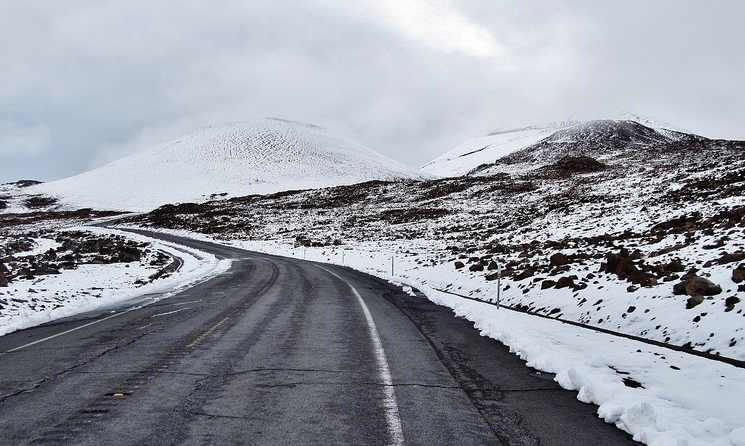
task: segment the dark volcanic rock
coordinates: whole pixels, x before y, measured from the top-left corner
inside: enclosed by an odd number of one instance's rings
[[[673,285],[673,294],[676,295],[685,295],[686,291],[685,282],[680,282]]]
[[[565,288],[569,287],[574,288],[575,286],[574,280],[578,277],[573,275],[574,276],[567,276],[559,278],[555,286],[558,289]]]
[[[723,253],[717,261],[720,264],[724,264],[737,262],[745,260],[745,252],[740,251],[733,253]]]
[[[527,278],[532,276],[535,274],[535,270],[534,270],[530,268],[526,268],[523,272],[514,276],[514,280],[519,281],[520,281]]]
[[[31,209],[35,209],[52,206],[58,203],[57,198],[39,195],[30,197],[24,200],[24,204],[27,208]]]
[[[605,169],[607,166],[593,158],[588,156],[565,156],[552,165],[555,169],[566,172],[575,173],[585,173],[596,172]]]
[[[553,267],[565,265],[569,264],[569,260],[567,256],[560,252],[557,252],[550,257],[549,261],[551,266]]]
[[[10,281],[8,277],[9,273],[10,273],[8,269],[5,265],[4,263],[0,262],[0,287],[5,287],[9,285]]]
[[[702,303],[704,301],[704,297],[701,295],[697,295],[699,296],[694,296],[687,299],[686,306],[687,309],[691,309]]]
[[[618,254],[608,254],[606,257],[606,264],[605,271],[611,273],[618,275],[622,280],[639,271],[632,261],[634,260],[624,249]]]
[[[541,289],[543,290],[551,288],[555,286],[556,284],[556,282],[552,280],[544,280],[541,285]]]
[[[733,270],[732,277],[733,282],[738,283],[745,281],[745,264],[740,264],[737,268]]]
[[[475,272],[484,270],[484,265],[483,265],[479,263],[476,263],[469,266],[469,271]]]
[[[729,312],[733,310],[735,305],[740,302],[740,299],[736,296],[730,296],[732,297],[728,297],[725,301],[725,311]]]
[[[693,297],[706,296],[713,296],[722,292],[721,286],[717,285],[705,278],[697,276],[693,276],[685,280],[684,284],[685,294]],[[680,290],[680,286],[678,284],[673,290]]]

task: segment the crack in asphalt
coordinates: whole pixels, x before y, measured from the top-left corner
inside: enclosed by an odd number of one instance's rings
[[[147,334],[141,334],[127,342],[113,346],[96,355],[87,358],[81,362],[66,368],[38,381],[33,385],[19,390],[6,395],[0,396],[0,404],[9,399],[25,393],[34,391],[41,387],[45,384],[65,374],[73,372],[77,369],[105,356],[110,353],[133,344],[138,340]]]
[[[211,414],[203,412],[191,411],[180,411],[182,413],[195,416],[204,417],[211,418],[209,419],[216,418],[226,419],[247,420],[251,420],[251,417],[240,416],[236,416],[217,414]]]

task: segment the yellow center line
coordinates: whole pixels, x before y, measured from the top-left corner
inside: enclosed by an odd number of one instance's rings
[[[185,347],[191,348],[197,345],[202,342],[205,338],[218,329],[227,322],[231,318],[229,316],[216,323],[210,327],[203,333],[199,336],[192,342]]]

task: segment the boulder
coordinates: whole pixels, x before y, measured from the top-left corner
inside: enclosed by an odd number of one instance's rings
[[[454,265],[455,267],[455,269],[460,269],[464,267],[465,265],[464,263],[460,261],[456,261]]]
[[[697,295],[699,296],[694,296],[687,299],[686,309],[691,309],[702,303],[704,301],[704,297],[701,295]]]
[[[710,296],[720,294],[722,290],[721,286],[717,285],[705,278],[697,276],[693,276],[685,281],[685,286],[686,294],[693,297],[702,296]]]
[[[718,260],[717,260],[719,264],[724,264],[737,262],[745,260],[745,252],[740,251],[733,253],[728,253],[724,252]]]
[[[574,280],[577,279],[577,276],[565,276],[560,278],[559,278],[555,286],[558,289],[565,288],[569,287],[574,288],[575,286]]]
[[[478,263],[474,263],[469,266],[469,271],[474,272],[482,271],[484,270],[484,266],[482,264]]]
[[[736,283],[740,283],[744,281],[745,281],[745,264],[740,264],[737,268],[733,270],[732,277],[733,282]]]
[[[605,267],[604,269],[606,272],[616,274],[622,280],[639,271],[637,267],[633,263],[634,258],[628,254],[627,250],[621,250],[621,253],[617,254],[608,254],[606,257]]]
[[[535,272],[534,270],[530,268],[526,268],[524,271],[514,277],[514,280],[519,281],[532,276],[536,273]]]
[[[541,289],[543,290],[551,288],[555,286],[556,284],[556,282],[552,280],[544,280],[541,285]]]
[[[732,297],[728,297],[725,301],[725,311],[728,312],[733,310],[735,305],[736,304],[740,302],[740,299],[736,296],[730,296]]]
[[[673,285],[673,294],[676,295],[685,295],[686,293],[686,289],[685,282],[680,282]]]
[[[570,263],[568,257],[562,253],[561,252],[557,252],[551,256],[549,260],[550,262],[550,266],[554,267],[559,266],[566,265]]]
[[[662,266],[661,268],[663,272],[673,273],[676,272],[681,272],[685,271],[685,268],[681,261],[677,259],[673,260],[672,260],[667,264]]]

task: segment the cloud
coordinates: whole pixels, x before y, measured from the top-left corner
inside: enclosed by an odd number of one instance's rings
[[[494,57],[502,54],[504,50],[489,29],[474,22],[454,8],[449,2],[442,0],[377,0],[367,2],[367,6],[400,29],[407,35],[428,45],[449,52],[457,51],[473,57]]]
[[[745,91],[739,86],[745,75],[745,43],[739,22],[745,5],[739,2],[718,2],[715,7],[694,0],[602,3],[588,0],[519,2],[508,0],[253,0],[183,0],[177,6],[166,0],[37,0],[33,2],[0,2],[4,25],[0,33],[0,117],[46,127],[52,138],[43,158],[47,179],[64,177],[205,126],[269,116],[317,124],[410,165],[419,166],[467,139],[499,128],[575,118],[591,118],[619,109],[651,115],[709,137],[745,138],[740,111],[745,107]],[[19,169],[7,162],[0,167],[0,181],[13,180]],[[40,168],[42,160],[27,163],[29,169]]]
[[[33,126],[25,125],[9,121],[0,122],[0,157],[5,158],[20,156],[29,157],[43,152],[49,148],[51,139],[50,133],[46,127],[42,126]]]

